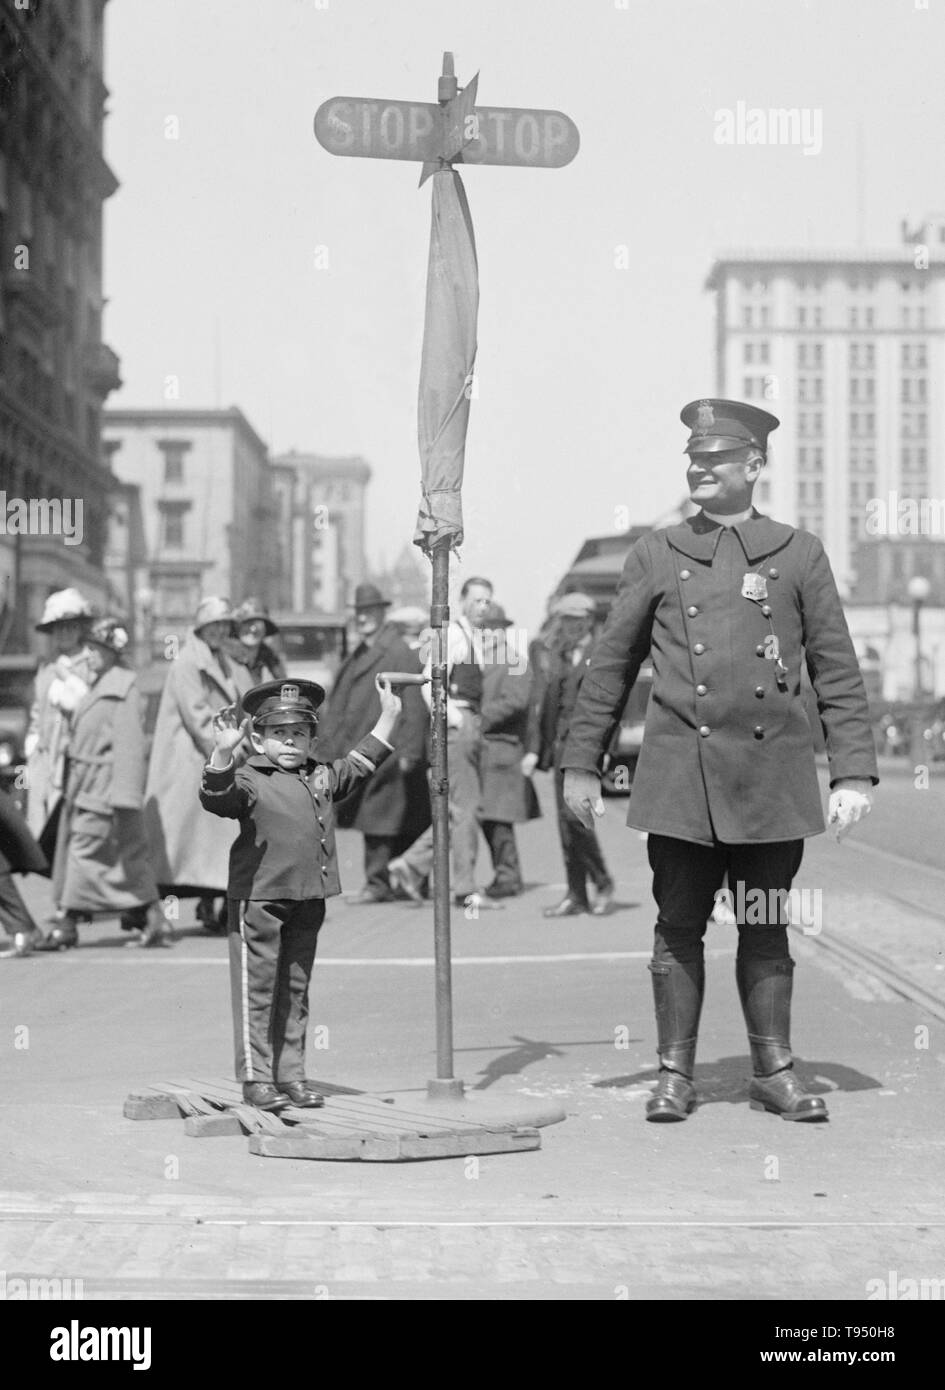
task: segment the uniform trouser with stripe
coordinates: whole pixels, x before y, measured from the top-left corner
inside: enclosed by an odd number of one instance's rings
[[[228,900],[228,933],[236,1079],[246,1082],[305,1080],[305,1048],[309,987],[316,951],[318,933],[325,916],[325,900]]]

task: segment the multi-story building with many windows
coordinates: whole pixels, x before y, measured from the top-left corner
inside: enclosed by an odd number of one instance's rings
[[[110,599],[102,561],[109,524],[110,476],[100,450],[101,413],[105,396],[120,385],[117,356],[102,342],[102,205],[118,185],[102,154],[105,89],[102,76],[104,0],[32,1],[0,5],[0,499],[4,504],[0,548],[0,645],[12,650],[37,643],[33,628],[49,592],[72,584],[103,607]],[[36,524],[23,531],[6,524],[9,502],[34,503]],[[74,543],[68,544],[46,520],[72,505]]]
[[[914,232],[903,225],[902,246],[888,250],[725,252],[714,263],[708,282],[717,297],[717,385],[718,395],[756,401],[780,416],[782,426],[771,438],[770,467],[760,483],[759,502],[780,518],[813,531],[822,537],[842,586],[849,592],[856,582],[856,546],[870,540],[868,502],[894,491],[913,498],[945,496],[945,216],[932,218]]]
[[[717,295],[716,370],[718,395],[757,402],[777,415],[782,424],[769,440],[769,464],[758,486],[757,500],[763,511],[817,533],[824,542],[847,605],[852,629],[889,659],[883,687],[888,695],[905,695],[912,680],[900,657],[893,657],[894,612],[909,609],[908,581],[919,574],[930,582],[927,622],[934,631],[937,610],[945,609],[941,547],[945,546],[945,295],[945,217],[931,215],[915,230],[902,223],[901,245],[887,250],[813,251],[730,251],[717,256],[706,286]],[[898,563],[879,562],[872,549],[909,538]],[[945,651],[928,655],[937,690],[945,681]]]

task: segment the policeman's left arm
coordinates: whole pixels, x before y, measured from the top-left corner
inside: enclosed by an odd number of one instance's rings
[[[808,672],[814,689],[827,749],[831,795],[828,819],[837,829],[838,839],[870,809],[869,789],[879,781],[866,691],[829,562],[820,541],[814,540],[809,552],[801,590],[803,635]]]

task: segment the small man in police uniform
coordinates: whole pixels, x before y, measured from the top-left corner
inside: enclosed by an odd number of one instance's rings
[[[372,731],[345,756],[327,764],[315,761],[317,711],[326,696],[321,686],[309,680],[269,681],[243,694],[240,708],[229,706],[214,717],[214,750],[204,771],[199,795],[202,807],[216,815],[239,820],[240,831],[230,853],[227,895],[229,953],[237,1079],[242,1081],[245,1102],[273,1112],[291,1105],[317,1108],[324,1098],[305,1080],[305,1045],[309,985],[327,898],[341,893],[335,846],[333,802],[346,796],[360,780],[372,774],[393,750],[388,740],[402,706],[387,681],[376,680],[382,711]],[[237,770],[234,749],[247,737],[256,752]]]
[[[801,695],[802,664],[810,675],[826,740],[830,785],[829,820],[841,836],[870,808],[869,790],[878,780],[866,694],[828,560],[818,537],[758,514],[750,500],[766,457],[768,435],[780,422],[766,411],[739,402],[705,398],[685,406],[680,417],[689,428],[687,481],[698,515],[640,538],[628,555],[611,611],[583,683],[560,764],[566,769],[565,800],[586,825],[604,813],[597,767],[644,659],[652,657],[653,687],[627,823],[647,833],[657,917],[652,971],[660,1064],[657,1087],[647,1106],[647,1120],[684,1121],[695,1104],[694,1063],[704,987],[703,938],[716,895],[727,873],[730,896],[739,904],[736,976],[753,1062],[751,1105],[799,1122],[827,1119],[823,1098],[806,1093],[791,1066],[790,1019],[793,965],[788,949],[786,898],[802,859],[804,837],[824,832],[824,823],[811,734]]]

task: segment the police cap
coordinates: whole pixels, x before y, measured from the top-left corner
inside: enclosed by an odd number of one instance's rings
[[[296,720],[317,724],[317,710],[325,698],[325,690],[313,681],[301,679],[288,679],[265,682],[253,688],[241,697],[242,714],[251,716],[254,726],[258,727]]]
[[[679,416],[692,432],[685,448],[686,453],[713,453],[750,446],[756,446],[762,453],[766,453],[768,434],[779,427],[780,421],[767,411],[746,403],[721,399],[703,399],[687,403]]]

